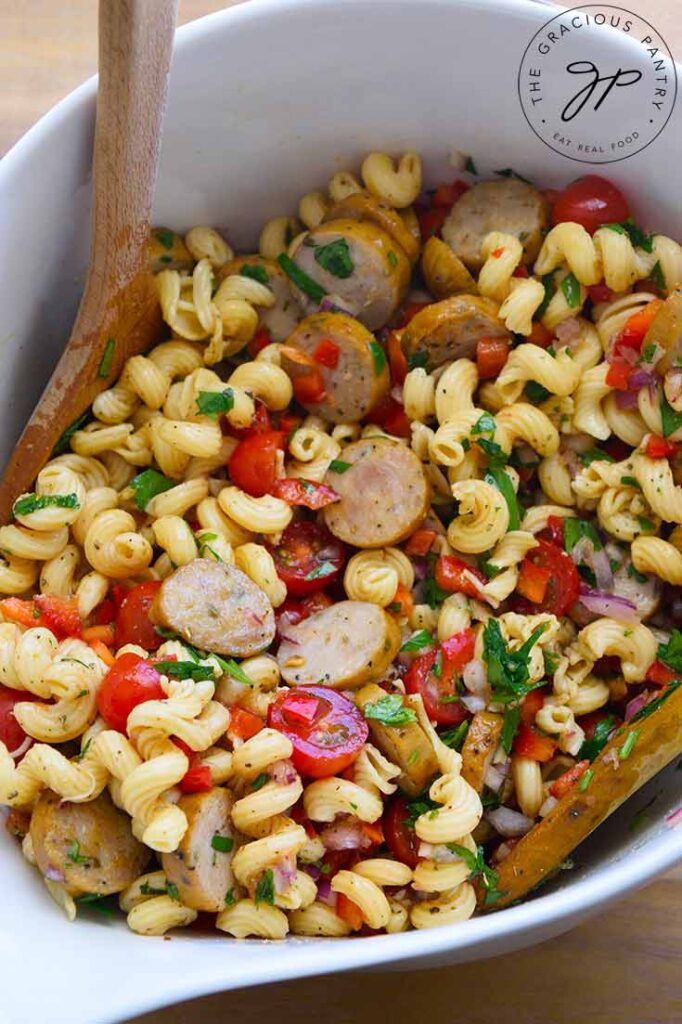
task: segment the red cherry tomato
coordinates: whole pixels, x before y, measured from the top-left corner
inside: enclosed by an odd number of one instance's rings
[[[521,721],[513,743],[513,751],[521,756],[540,762],[547,762],[553,757],[557,747],[556,742],[549,737],[542,734],[533,727]]]
[[[669,458],[675,455],[679,449],[679,445],[653,433],[648,440],[646,448],[646,455],[651,459]]]
[[[555,225],[562,222],[570,221],[579,223],[592,235],[600,225],[610,223],[621,223],[630,216],[630,209],[626,198],[617,186],[601,176],[590,174],[574,181],[559,193],[553,205],[552,218]]]
[[[655,660],[649,667],[646,674],[646,681],[659,686],[667,686],[671,681],[680,677],[680,673],[675,671],[663,662],[659,660]]]
[[[155,651],[163,642],[163,638],[158,634],[149,618],[149,609],[161,586],[161,581],[147,581],[136,586],[126,593],[121,602],[116,618],[115,634],[116,646],[120,647],[127,644],[135,644],[142,647],[148,651]]]
[[[254,336],[247,346],[247,350],[252,359],[255,359],[259,352],[272,343],[273,340],[270,332],[266,327],[261,327],[256,332]]]
[[[305,685],[283,692],[268,709],[268,725],[286,735],[294,745],[292,760],[297,770],[303,775],[314,778],[334,776],[346,768],[356,759],[368,737],[368,726],[361,712],[352,701],[339,692],[323,686]]]
[[[407,799],[400,794],[391,799],[384,813],[382,821],[386,844],[396,859],[412,868],[416,868],[420,860],[418,853],[420,842],[413,827],[408,824],[410,815]]]
[[[423,653],[412,662],[404,678],[405,687],[408,693],[421,694],[428,717],[439,725],[453,726],[460,723],[468,717],[468,713],[458,699],[457,686],[458,677],[466,664],[473,658],[475,639],[474,630],[466,629],[443,643]]]
[[[590,300],[595,303],[609,302],[614,294],[612,290],[603,282],[589,286],[587,288]]]
[[[26,739],[26,734],[14,716],[14,706],[17,702],[26,701],[37,701],[36,697],[28,691],[20,691],[0,686],[0,741],[4,743],[9,753],[12,754],[20,748]]]
[[[267,431],[255,433],[244,439],[237,445],[228,463],[229,474],[233,483],[251,496],[261,497],[267,494],[275,483],[277,471],[277,452],[285,447],[285,434],[280,431]]]
[[[209,791],[213,786],[210,765],[200,764],[196,755],[194,761],[190,760],[190,765],[186,773],[179,783],[179,788],[184,794],[188,794]]]
[[[149,700],[164,699],[166,695],[161,686],[159,673],[153,665],[132,653],[125,653],[118,657],[105,676],[97,697],[98,710],[108,725],[120,732],[125,732],[128,716],[136,706]]]
[[[554,544],[538,538],[538,546],[529,552],[526,557],[533,565],[549,570],[550,574],[542,601],[538,603],[531,603],[521,599],[517,603],[521,612],[527,605],[528,613],[543,612],[560,616],[566,614],[579,596],[580,579],[577,569],[570,556]]]
[[[330,504],[340,500],[340,495],[329,486],[325,484],[303,479],[283,478],[274,481],[271,490],[272,494],[293,506],[302,506],[316,511]]]
[[[343,546],[323,525],[310,521],[295,521],[288,526],[283,533],[279,543],[275,546],[268,546],[275,562],[275,568],[280,579],[286,584],[288,592],[294,596],[304,596],[325,587],[337,579],[344,563],[345,553]]]
[[[34,601],[40,612],[46,626],[60,639],[67,637],[80,637],[83,624],[78,609],[78,599],[74,597],[68,598],[47,594],[35,595]]]
[[[490,338],[481,338],[478,342],[476,348],[476,361],[480,379],[493,379],[498,375],[505,365],[511,350],[509,345],[504,339]]]
[[[329,338],[323,338],[317,346],[313,354],[314,361],[323,366],[334,369],[337,366],[341,350],[339,346]]]

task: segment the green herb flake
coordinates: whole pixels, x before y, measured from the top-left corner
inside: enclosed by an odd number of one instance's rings
[[[509,513],[509,520],[508,529],[511,531],[519,529],[521,520],[518,500],[510,478],[506,472],[501,468],[497,467],[490,467],[484,477],[485,481],[493,486],[501,493],[507,505]]]
[[[659,260],[657,261],[650,274],[650,278],[656,287],[658,291],[663,292],[666,290],[666,286],[665,277]]]
[[[441,741],[447,746],[457,751],[461,750],[467,735],[469,728],[469,721],[465,720],[455,727],[445,731],[440,734]]]
[[[644,584],[648,582],[648,578],[646,574],[639,572],[631,562],[626,569],[628,577],[635,579],[638,583]]]
[[[374,376],[379,376],[382,374],[387,365],[386,357],[383,347],[375,340],[368,343],[373,359]]]
[[[506,707],[504,712],[500,743],[506,754],[511,752],[513,741],[516,735],[520,721],[521,710],[518,705]]]
[[[586,467],[590,465],[595,461],[604,461],[612,464],[615,460],[610,454],[595,447],[593,447],[582,452],[578,453],[578,458],[582,465]]]
[[[176,884],[168,882],[166,891],[169,897],[177,902],[181,902],[178,888]]]
[[[556,283],[554,279],[554,271],[542,276],[541,281],[545,291],[544,297],[542,302],[535,314],[535,318],[539,320],[543,317],[556,291]]]
[[[639,247],[648,253],[653,252],[653,235],[644,233],[635,223],[631,217],[620,223],[607,223],[600,226],[621,234],[627,234],[633,246]]]
[[[621,484],[639,489],[641,489],[639,483],[636,478],[628,475],[623,475],[620,479]]]
[[[641,531],[646,532],[656,532],[656,526],[654,522],[647,517],[643,516],[637,516],[638,523]]]
[[[671,681],[666,689],[661,695],[644,706],[630,719],[630,723],[641,721],[660,709],[665,702],[682,684],[682,679],[676,679]]]
[[[465,171],[475,176],[478,176],[478,172],[475,165],[473,158],[470,156],[468,156],[465,165]]]
[[[113,917],[115,912],[110,902],[107,901],[107,898],[98,893],[87,893],[75,899],[78,906],[82,906],[108,917]]]
[[[236,902],[234,894],[233,887],[231,887],[226,893],[224,902],[227,907],[231,907],[235,905]]]
[[[411,708],[405,707],[402,694],[388,694],[376,701],[365,704],[363,710],[365,718],[377,721],[387,726],[396,727],[416,722],[417,718],[415,711]]]
[[[526,383],[525,390],[525,395],[531,403],[537,405],[542,403],[551,397],[551,392],[539,383],[531,380]]]
[[[595,551],[601,550],[603,546],[594,525],[590,522],[573,517],[568,517],[564,519],[564,545],[566,552],[570,554],[577,543],[584,538],[588,539],[591,543]]]
[[[209,680],[213,680],[215,676],[214,668],[210,665],[204,666],[191,661],[185,661],[163,660],[154,662],[154,666],[158,672],[172,678],[181,680],[190,679],[194,681]]]
[[[428,354],[424,351],[416,351],[409,354],[407,358],[408,365],[408,369],[411,370],[418,368],[422,368],[426,369],[428,365]]]
[[[168,890],[166,886],[162,887],[155,887],[146,882],[145,882],[140,885],[140,894],[145,896],[168,895]]]
[[[415,749],[410,754],[407,760],[407,765],[411,765],[417,762],[419,758],[419,751]]]
[[[162,246],[164,248],[169,250],[173,248],[175,237],[175,233],[168,229],[161,228],[153,230],[153,234],[156,239]]]
[[[620,760],[627,760],[632,752],[639,736],[640,730],[636,729],[629,733],[629,734],[618,752]]]
[[[233,848],[234,844],[234,840],[231,836],[227,836],[215,833],[211,840],[211,848],[217,852],[226,853],[230,852]]]
[[[580,306],[581,296],[581,286],[574,274],[571,272],[561,280],[560,287],[563,294],[569,307],[574,308]]]
[[[269,283],[269,276],[266,268],[260,264],[243,264],[240,269],[239,274],[241,276],[249,278],[267,286]]]
[[[483,658],[487,665],[488,677],[493,693],[493,700],[500,703],[506,703],[523,698],[528,692],[542,685],[542,681],[532,684],[528,684],[529,674],[528,658],[533,647],[545,630],[547,625],[542,623],[516,651],[508,650],[498,619],[490,618],[484,627],[483,638],[484,645]]]
[[[34,512],[40,511],[46,508],[53,507],[76,509],[80,507],[78,497],[74,492],[66,495],[43,495],[37,496],[34,492],[23,496],[14,503],[13,512],[14,516],[29,515]]]
[[[593,777],[594,773],[593,769],[588,768],[583,774],[579,781],[577,788],[579,792],[584,792],[588,787]]]
[[[348,243],[343,237],[324,245],[314,247],[314,259],[322,268],[333,276],[342,279],[350,277],[355,269]]]
[[[471,852],[468,848],[456,843],[445,843],[447,849],[458,856],[466,865],[470,873],[470,881],[480,876],[483,887],[486,891],[486,899],[488,894],[495,894],[495,899],[499,899],[503,893],[498,893],[496,887],[499,880],[499,874],[485,863],[485,852],[483,846],[477,846],[476,853]]]
[[[666,398],[665,394],[661,393],[660,406],[663,436],[666,438],[677,431],[682,425],[682,412],[677,412],[671,407]]]
[[[294,261],[287,253],[282,253],[277,257],[277,261],[281,268],[294,284],[310,298],[315,302],[319,304],[327,293],[326,289],[307,275]]]
[[[593,761],[603,749],[606,745],[615,723],[615,719],[613,714],[609,714],[603,719],[599,721],[595,727],[592,737],[583,741],[578,754],[578,760],[588,760]]]
[[[274,878],[272,869],[267,869],[258,881],[255,892],[255,904],[266,903],[270,905],[274,905]]]
[[[494,434],[496,427],[496,423],[493,416],[489,413],[485,411],[479,418],[471,429],[471,434],[482,434],[487,433]]]
[[[398,258],[396,254],[393,250],[390,250],[387,255],[388,263],[393,267],[397,266],[398,262]]]
[[[651,363],[653,360],[656,353],[657,346],[653,343],[648,343],[644,348],[638,361],[640,363]]]
[[[175,486],[174,482],[155,469],[146,469],[131,480],[130,486],[134,492],[134,498],[136,506],[140,511],[144,511],[151,500],[156,496]]]
[[[435,642],[431,634],[426,629],[421,629],[402,645],[400,649],[401,652],[409,652],[422,650],[423,648],[432,646]]]
[[[509,461],[509,454],[495,441],[483,438],[479,438],[476,442],[480,450],[485,454],[489,468],[500,469]]]
[[[116,346],[116,340],[110,336],[107,340],[99,366],[97,374],[99,378],[106,379],[110,374],[113,362]]]
[[[69,427],[64,431],[56,443],[52,451],[52,457],[68,452],[70,448],[71,437],[86,424],[89,416],[89,410],[87,410],[73,421]]]
[[[80,854],[80,843],[74,839],[71,842],[67,848],[66,854],[68,867],[69,863],[73,864],[89,864],[93,863],[93,857]]]
[[[234,407],[234,393],[231,388],[227,388],[220,392],[204,391],[200,391],[196,399],[196,404],[198,413],[206,416],[215,421],[222,415],[229,413]]]
[[[254,685],[252,680],[243,669],[240,664],[233,659],[218,659],[225,672],[229,673],[230,676],[239,682],[250,687]]]
[[[511,168],[505,168],[503,169],[495,170],[494,173],[500,177],[516,179],[531,185],[534,184]]]
[[[341,475],[351,468],[351,464],[342,460],[334,459],[329,464],[328,471]]]
[[[428,790],[413,800],[407,803],[407,812],[408,816],[402,821],[407,827],[414,828],[417,819],[423,815],[433,813],[433,811],[438,809],[439,805],[432,801],[428,795]]]
[[[328,561],[323,561],[302,578],[306,580],[312,580],[326,577],[336,572],[336,566],[332,563]]]
[[[659,659],[663,661],[671,668],[682,673],[682,632],[674,627],[667,642],[659,645],[658,654]]]
[[[267,783],[269,779],[269,775],[265,772],[261,772],[251,783],[251,787],[252,791],[258,791]]]

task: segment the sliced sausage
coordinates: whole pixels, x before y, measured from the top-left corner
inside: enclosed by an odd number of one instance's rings
[[[514,235],[524,246],[524,262],[529,263],[535,259],[541,247],[544,231],[548,224],[549,208],[546,199],[534,186],[514,178],[499,181],[479,183],[468,190],[457,200],[443,225],[442,236],[458,257],[471,269],[480,269],[484,261],[481,252],[482,243],[488,233],[498,231]]]
[[[324,222],[340,219],[349,219],[367,221],[375,223],[393,239],[395,243],[401,247],[409,259],[414,262],[419,254],[419,239],[410,232],[396,210],[367,192],[363,191],[351,194],[333,205],[324,218]]]
[[[398,308],[406,294],[411,274],[411,265],[403,249],[395,243],[392,237],[374,223],[345,218],[324,223],[306,234],[296,248],[293,259],[299,268],[325,291],[329,300],[359,319],[369,330],[376,330],[386,324]],[[305,311],[311,313],[317,311],[320,299],[295,288]]]
[[[45,790],[39,798],[31,816],[30,833],[37,865],[46,879],[62,882],[70,894],[76,896],[84,893],[111,894],[124,890],[142,873],[150,857],[150,851],[132,835],[130,817],[115,807],[108,793],[104,792],[94,800],[83,803],[63,802],[55,792]]]
[[[436,236],[431,236],[422,250],[421,268],[425,283],[429,292],[437,299],[442,300],[461,293],[476,295],[478,290],[477,283],[463,263],[448,246]]]
[[[282,342],[294,328],[300,319],[301,311],[298,301],[289,284],[289,280],[276,261],[264,258],[257,254],[236,257],[221,267],[216,274],[218,282],[234,274],[245,274],[265,285],[272,291],[276,300],[272,307],[257,307],[259,315],[259,328],[264,328],[269,331],[274,342]]]
[[[208,559],[196,559],[176,570],[164,580],[149,611],[151,621],[177,633],[191,644],[201,649],[231,656],[247,657],[267,647],[274,640],[275,624],[273,609],[265,593],[243,572],[234,566]]]
[[[401,769],[401,774],[395,781],[406,794],[413,797],[423,792],[429,783],[439,771],[439,766],[431,743],[418,722],[411,722],[398,726],[389,726],[374,719],[367,719],[373,742],[390,761]],[[362,710],[369,703],[374,703],[386,696],[386,692],[377,684],[371,683],[361,689],[356,696],[356,702]]]
[[[204,792],[182,796],[177,805],[187,816],[188,828],[177,850],[162,855],[162,866],[168,882],[176,885],[182,903],[195,910],[214,912],[224,909],[226,893],[233,886],[232,861],[234,850],[234,835],[230,815],[233,802],[232,794],[224,788],[214,788]]]
[[[519,840],[498,867],[497,889],[502,896],[486,909],[498,909],[519,899],[552,875],[575,848],[581,842],[628,798],[682,752],[682,687],[669,695],[661,705],[646,718],[625,724],[610,741],[591,765],[592,775],[587,788],[572,787],[534,828]],[[635,744],[626,760],[618,754],[633,732],[637,734]],[[484,893],[480,890],[479,897],[483,903]]]
[[[356,686],[382,676],[395,657],[400,646],[400,631],[395,619],[376,605],[359,601],[340,601],[293,626],[288,626],[277,653],[277,659],[283,679],[292,686],[316,683],[339,689]]]
[[[485,775],[493,755],[498,747],[502,730],[502,716],[488,712],[483,712],[473,715],[462,749],[462,777],[480,794],[483,790]]]
[[[664,373],[671,369],[679,367],[682,356],[682,291],[676,291],[669,295],[659,308],[645,335],[642,351],[649,345],[653,344],[663,349],[664,353],[657,365],[657,372]]]
[[[357,422],[364,418],[390,388],[390,376],[387,362],[380,345],[369,331],[357,320],[344,313],[315,313],[301,321],[287,339],[286,345],[302,350],[313,358],[322,341],[330,340],[338,347],[338,359],[335,366],[327,366],[316,361],[324,383],[325,397],[321,402],[305,404],[305,408],[331,422]],[[286,350],[282,352],[282,366],[294,381],[302,366],[287,357]]]
[[[430,489],[421,462],[412,450],[405,445],[386,438],[364,438],[343,448],[343,461],[351,466],[341,474],[333,474],[326,480],[340,496],[340,500],[327,506],[323,512],[325,523],[332,533],[345,542],[361,548],[375,548],[399,543],[411,534],[427,513],[430,503]]]
[[[462,294],[426,306],[413,317],[403,332],[401,343],[408,358],[422,352],[426,356],[426,369],[434,369],[447,362],[461,358],[475,358],[476,344],[483,338],[501,338],[510,341],[511,335],[498,316],[499,306],[490,299],[478,296]]]

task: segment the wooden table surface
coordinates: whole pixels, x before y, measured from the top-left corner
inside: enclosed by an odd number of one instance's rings
[[[324,1024],[374,1024],[389,1012],[393,1024],[449,1024],[457,1018],[472,1024],[678,1024],[682,1021],[682,984],[679,967],[682,944],[682,866],[584,926],[533,949],[476,964],[419,972],[345,975],[285,983],[207,998],[143,1016],[132,1024],[210,1024],[229,1020],[238,1024],[255,1024],[266,1019],[282,1024],[297,1023],[302,1015],[317,1015]],[[39,116],[96,69],[96,0],[0,0],[0,154],[10,147]],[[682,50],[682,22],[678,0],[622,0],[627,6],[649,16],[679,57]],[[218,0],[180,0],[180,19],[183,23],[230,4]]]

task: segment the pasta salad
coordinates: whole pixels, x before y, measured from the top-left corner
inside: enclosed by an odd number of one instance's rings
[[[300,200],[297,216],[275,217],[261,231],[258,253],[235,254],[225,236],[210,226],[153,230],[149,250],[166,332],[158,346],[128,360],[118,381],[111,380],[109,345],[98,372],[109,385],[62,438],[0,535],[0,803],[10,808],[7,825],[65,913],[122,911],[134,932],[154,936],[201,920],[234,937],[344,936],[455,924],[516,899],[558,867],[570,817],[593,812],[605,799],[604,773],[616,789],[650,738],[649,726],[682,677],[682,448],[682,248],[674,239],[639,228],[620,189],[592,174],[557,192],[541,190],[507,168],[482,181],[470,159],[458,180],[424,193],[420,156],[375,153]]]

